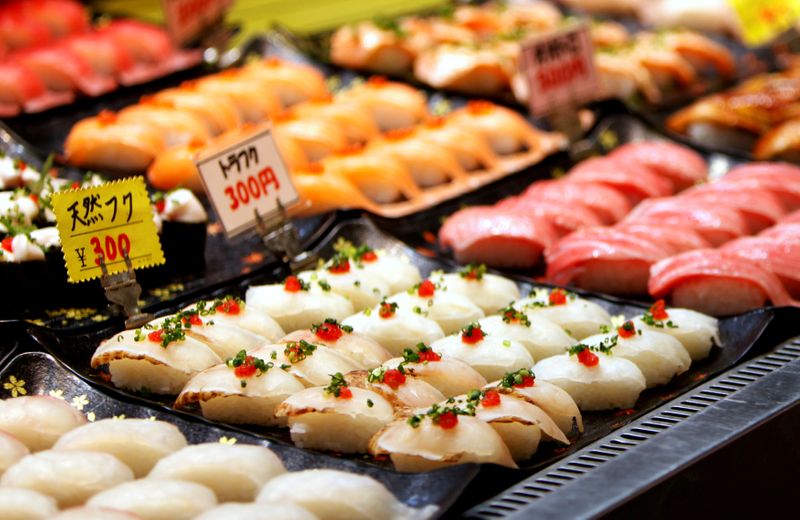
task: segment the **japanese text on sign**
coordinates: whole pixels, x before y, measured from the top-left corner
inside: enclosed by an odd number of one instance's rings
[[[578,23],[568,27],[534,37],[523,44],[520,56],[520,66],[527,79],[530,109],[536,115],[545,115],[560,107],[578,105],[593,100],[597,94],[599,83],[594,64],[594,52],[588,28],[585,23]]]
[[[110,274],[126,270],[124,255],[128,255],[134,268],[151,267],[165,262],[153,217],[153,210],[142,178],[132,178],[87,188],[54,193],[52,201],[69,279],[72,282],[79,282],[99,277],[101,273],[100,258],[105,264]]]
[[[196,163],[206,189],[226,232],[230,236],[235,235],[255,226],[255,212],[264,218],[276,212],[279,199],[284,208],[298,203],[299,197],[292,183],[272,137],[271,129],[267,127],[222,150],[201,157]]]
[[[728,0],[740,22],[744,41],[749,45],[756,46],[770,42],[776,37],[790,29],[800,18],[800,0]]]

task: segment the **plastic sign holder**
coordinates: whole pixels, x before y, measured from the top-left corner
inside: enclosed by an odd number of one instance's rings
[[[142,291],[141,287],[137,281],[127,250],[123,250],[123,256],[125,260],[126,270],[115,274],[109,274],[104,258],[101,254],[98,259],[102,272],[100,279],[107,299],[112,303],[124,309],[127,318],[125,322],[126,330],[140,327],[154,319],[153,314],[140,312],[138,301]]]
[[[290,220],[286,209],[278,200],[278,213],[267,219],[263,218],[255,211],[256,231],[267,249],[274,254],[294,272],[308,268],[316,264],[318,260],[318,255],[312,252],[304,251],[300,244],[299,235]]]

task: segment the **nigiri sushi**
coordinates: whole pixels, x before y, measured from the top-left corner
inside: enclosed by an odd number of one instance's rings
[[[422,191],[415,181],[410,169],[403,162],[394,160],[391,154],[385,151],[375,150],[368,151],[358,147],[350,147],[325,157],[322,161],[322,166],[328,175],[340,176],[356,185],[367,197],[376,203],[381,204],[391,203],[402,200],[410,200],[422,196]]]
[[[354,371],[345,375],[345,380],[350,386],[375,391],[384,397],[397,409],[411,408],[412,409],[428,407],[437,402],[444,400],[445,396],[437,389],[422,379],[407,375],[404,363],[394,368],[380,367],[367,371]]]
[[[263,446],[243,444],[228,445],[216,442],[199,444],[188,446],[161,459],[148,475],[148,479],[172,479],[200,484],[214,491],[219,502],[245,502],[254,500],[261,487],[271,479],[287,471],[282,462],[272,451]]]
[[[132,513],[108,508],[94,507],[73,507],[61,511],[57,514],[48,518],[51,520],[140,520],[141,517]]]
[[[687,147],[679,145],[666,141],[644,141],[627,143],[615,149],[609,156],[644,166],[669,179],[674,185],[677,190],[685,189],[705,179],[708,173],[708,168],[705,160],[696,152]]]
[[[371,21],[363,21],[353,25],[346,25],[337,30],[330,39],[330,58],[334,63],[348,68],[373,71],[384,74],[399,75],[409,71],[415,58],[415,54],[398,32],[390,27],[382,27]]]
[[[605,156],[588,159],[578,164],[569,171],[568,178],[570,182],[579,183],[599,183],[616,189],[626,195],[632,204],[636,204],[644,199],[654,197],[665,197],[673,193],[674,187],[671,180],[656,173],[648,167],[640,164],[630,163],[611,156]]]
[[[349,144],[362,144],[379,135],[379,128],[369,112],[354,102],[326,97],[307,101],[294,106],[291,111],[298,117],[305,120],[318,119],[331,122],[339,126],[345,133]]]
[[[141,103],[170,107],[196,115],[206,125],[210,135],[215,136],[227,131],[234,130],[242,125],[242,121],[234,103],[228,99],[214,94],[180,88],[173,88],[161,91],[154,95],[145,97]]]
[[[170,190],[180,187],[188,188],[195,193],[203,193],[204,187],[195,163],[201,151],[205,149],[206,143],[201,140],[193,140],[184,145],[172,147],[156,155],[147,169],[147,180],[155,188],[161,190]]]
[[[562,203],[568,208],[574,203],[582,204],[595,212],[604,223],[609,224],[622,220],[632,208],[630,201],[622,193],[615,189],[599,183],[572,183],[567,178],[559,180],[546,180],[534,182],[521,196],[535,201],[542,200],[549,200]]]
[[[447,149],[456,156],[462,168],[466,171],[494,168],[498,163],[498,158],[490,146],[488,139],[481,133],[459,125],[452,122],[450,117],[434,117],[416,129],[418,137],[432,142]]]
[[[486,385],[486,379],[473,368],[461,360],[454,358],[445,358],[424,343],[420,343],[414,348],[408,348],[403,350],[403,357],[394,358],[384,363],[384,367],[397,369],[401,363],[406,374],[418,379],[425,381],[437,389],[446,397],[452,397]]]
[[[347,135],[341,126],[328,120],[299,118],[293,111],[288,111],[275,118],[274,132],[287,137],[295,142],[303,149],[305,157],[310,163],[317,162],[338,151],[346,149],[348,145]]]
[[[218,504],[214,492],[208,488],[197,483],[178,480],[165,479],[145,478],[113,487],[95,495],[87,502],[87,506],[94,507],[102,507],[134,513],[144,520],[190,520],[204,511],[212,508]]]
[[[277,502],[245,503],[227,503],[208,510],[198,516],[193,520],[271,520],[278,517],[284,520],[317,520],[319,518],[306,509],[296,504],[276,501]]]
[[[391,294],[406,290],[423,280],[420,271],[405,254],[383,250],[375,250],[367,245],[355,246],[350,242],[339,240],[335,246],[336,251],[345,254],[363,267],[365,271],[369,272],[380,278],[389,285],[389,290]]]
[[[297,278],[307,284],[317,284],[325,291],[330,291],[346,298],[352,303],[354,311],[357,312],[373,306],[380,302],[388,293],[388,286],[379,278],[372,275],[354,262],[352,264],[347,256],[336,254],[320,269],[315,271],[306,271],[298,273]]]
[[[529,314],[539,316],[547,319],[562,327],[566,333],[578,340],[598,332],[602,326],[611,326],[611,318],[609,314],[604,308],[597,304],[561,289],[553,289],[549,291],[544,289],[535,290],[526,298],[516,301],[513,305],[516,309],[523,310]]]
[[[0,108],[3,117],[11,117],[16,115],[23,109],[28,112],[39,112],[57,105],[66,104],[74,100],[74,93],[70,91],[56,92],[48,91],[45,85],[33,71],[21,64],[13,61],[0,62]]]
[[[400,355],[404,348],[414,345],[420,342],[430,343],[444,337],[444,333],[439,325],[434,321],[414,312],[410,309],[401,308],[397,303],[385,301],[375,307],[349,317],[342,321],[343,325],[352,327],[354,331],[370,337],[394,355]]]
[[[797,268],[797,262],[800,257],[800,240],[781,240],[776,237],[764,237],[760,236],[741,238],[726,244],[722,249],[738,256],[758,262],[778,277],[792,297],[800,297],[800,273]]]
[[[498,315],[491,316],[480,319],[478,323],[488,335],[516,341],[522,344],[536,361],[566,352],[576,342],[561,327],[545,318],[536,315],[523,310],[518,310],[510,305],[499,311]]]
[[[381,131],[406,128],[413,126],[428,118],[428,110],[426,97],[422,92],[402,83],[392,82],[381,76],[373,76],[364,83],[353,87],[339,94],[343,99],[354,103],[370,113]]]
[[[159,329],[170,330],[176,327],[187,337],[203,343],[223,360],[236,355],[241,349],[252,350],[267,343],[266,339],[259,335],[242,328],[237,327],[223,321],[217,322],[213,316],[195,308],[182,311],[175,314],[156,319],[148,324],[155,330]]]
[[[151,128],[159,132],[164,142],[166,147],[171,147],[188,144],[192,142],[201,143],[207,143],[210,139],[211,135],[203,119],[193,112],[178,109],[174,107],[162,106],[151,103],[145,103],[130,106],[120,111],[117,115],[117,120],[124,124],[140,124]]]
[[[246,304],[242,299],[231,296],[226,296],[212,300],[207,300],[198,302],[186,308],[186,311],[197,310],[201,316],[210,316],[213,323],[236,327],[252,332],[271,342],[275,342],[286,334],[276,321],[266,314]]]
[[[55,91],[74,91],[78,90],[89,96],[97,96],[110,91],[116,88],[116,82],[112,77],[97,75],[88,63],[79,55],[71,51],[68,47],[44,46],[17,51],[12,58],[31,70],[41,79],[48,89]]]
[[[259,123],[277,115],[284,109],[279,97],[269,90],[254,88],[257,82],[249,80],[236,69],[228,70],[205,78],[189,84],[184,84],[181,88],[187,88],[212,95],[226,98],[231,101],[238,111],[241,121],[248,123]]]
[[[299,212],[299,216],[307,216],[341,209],[358,208],[378,213],[380,207],[361,191],[358,186],[343,176],[327,175],[324,165],[314,162],[306,167],[295,169],[292,173],[292,179],[301,198],[310,202],[311,206],[308,210]]]
[[[462,294],[466,296],[471,300],[487,314],[495,313],[513,301],[519,299],[519,289],[513,281],[498,275],[487,273],[486,266],[481,264],[469,264],[455,273],[444,274],[440,272],[433,272],[430,278],[433,282],[439,284],[445,290]]]
[[[416,78],[437,89],[451,90],[475,96],[495,96],[509,89],[515,64],[491,48],[476,48],[470,44],[464,45],[442,44],[422,52],[414,62],[414,73]]]
[[[295,331],[284,337],[281,341],[286,342],[296,342],[301,340],[329,347],[340,352],[366,367],[374,367],[390,359],[392,355],[372,339],[354,332],[352,327],[340,324],[334,319],[329,318],[320,323],[313,324],[310,329]]]
[[[252,62],[242,69],[242,73],[245,77],[251,76],[259,82],[260,87],[271,91],[279,97],[285,108],[310,99],[326,98],[328,94],[324,77],[319,71],[310,66],[273,57],[269,57],[261,61]]]
[[[680,341],[691,357],[692,361],[696,361],[706,358],[714,345],[722,346],[719,336],[719,325],[717,319],[689,309],[675,308],[667,309],[664,300],[658,300],[642,315],[637,317],[633,320],[637,327],[650,329],[670,335]]]
[[[461,125],[478,132],[488,139],[491,147],[496,154],[502,156],[526,150],[537,150],[540,145],[540,134],[519,114],[511,110],[486,101],[470,101],[466,107],[454,111],[451,116],[453,124]]]
[[[0,400],[0,431],[11,435],[33,452],[49,449],[64,434],[86,423],[86,417],[68,403],[63,400],[48,396],[40,396],[22,396],[10,399]]]
[[[43,493],[24,488],[8,487],[0,487],[0,517],[9,520],[47,520],[55,517],[58,511],[58,507],[56,501],[51,497]]]
[[[430,280],[424,280],[407,291],[396,294],[390,297],[388,301],[397,303],[403,308],[410,309],[438,323],[445,334],[453,334],[466,324],[483,318],[484,314],[482,310],[463,294],[444,290]]]

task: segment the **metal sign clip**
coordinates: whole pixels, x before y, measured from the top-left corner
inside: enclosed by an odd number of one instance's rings
[[[122,253],[126,266],[126,271],[109,275],[103,255],[99,255],[98,259],[102,272],[100,280],[105,292],[106,297],[110,302],[123,308],[127,317],[125,324],[127,330],[140,327],[155,318],[152,314],[140,312],[138,301],[143,290],[137,281],[127,250],[123,249]]]
[[[299,236],[290,219],[287,211],[279,199],[277,205],[278,211],[275,215],[265,219],[254,209],[256,224],[256,231],[269,251],[276,255],[281,261],[289,265],[290,269],[294,272],[314,266],[318,260],[318,256],[315,252],[304,251],[300,244]]]

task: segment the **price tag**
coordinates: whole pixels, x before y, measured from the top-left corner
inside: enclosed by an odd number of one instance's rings
[[[167,28],[176,44],[181,45],[192,41],[205,29],[222,18],[224,13],[232,4],[232,0],[161,0],[162,6],[165,16]]]
[[[790,29],[800,18],[800,0],[728,0],[739,20],[742,30],[742,35],[746,45],[757,46],[770,42],[776,37]]]
[[[54,193],[51,199],[64,255],[69,281],[75,283],[99,277],[102,273],[99,260],[102,255],[110,275],[126,270],[124,251],[128,254],[134,269],[159,265],[165,262],[153,216],[153,211],[143,179],[138,177],[111,182],[98,186]]]
[[[210,199],[228,236],[233,236],[256,226],[256,212],[263,218],[267,218],[278,213],[278,200],[286,208],[299,202],[299,196],[292,182],[272,136],[271,127],[267,126],[230,145],[223,149],[204,154],[196,162],[200,175]]]
[[[529,107],[534,115],[543,116],[562,107],[573,107],[594,100],[599,89],[599,82],[594,63],[594,50],[588,26],[584,21],[553,31],[538,35],[524,42],[520,52],[520,66],[527,79],[529,90]]]

